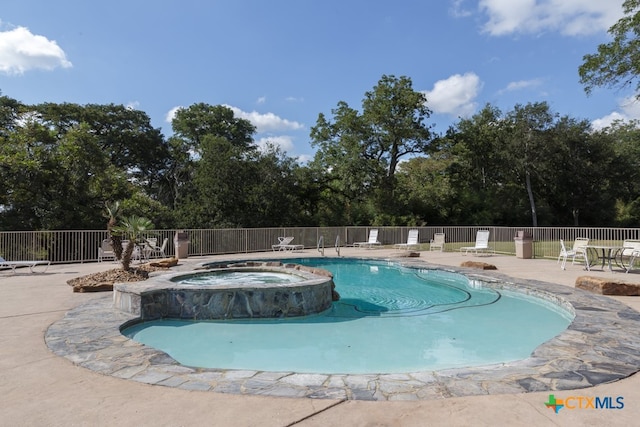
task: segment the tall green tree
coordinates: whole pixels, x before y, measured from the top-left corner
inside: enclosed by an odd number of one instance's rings
[[[52,103],[45,103],[32,107],[39,116],[41,121],[53,130],[59,135],[63,135],[79,125],[84,124],[91,130],[99,147],[109,157],[109,163],[125,173],[129,180],[150,194],[157,192],[157,186],[168,165],[169,155],[168,146],[160,130],[152,127],[150,119],[146,113],[121,105],[101,105],[95,104],[81,105],[69,103],[58,104]]]
[[[507,136],[507,143],[504,151],[506,163],[510,167],[513,181],[519,184],[526,192],[531,218],[531,226],[538,227],[538,213],[536,205],[536,193],[540,192],[541,182],[547,171],[545,161],[547,154],[549,130],[554,126],[555,115],[550,109],[546,102],[530,103],[524,106],[516,105],[512,111],[508,113],[504,123]]]
[[[318,148],[314,161],[314,167],[325,170],[328,176],[327,182],[332,198],[340,197],[345,221],[368,222],[373,221],[377,211],[385,221],[397,214],[395,200],[396,173],[400,159],[413,154],[426,153],[432,139],[430,128],[424,121],[430,117],[431,112],[426,105],[427,99],[423,93],[415,91],[409,78],[384,75],[373,89],[365,93],[360,113],[341,100],[333,111],[333,120],[327,120],[324,114],[320,114],[310,134],[313,146]],[[358,204],[359,213],[352,213],[352,204]],[[365,213],[370,208],[371,214]]]
[[[640,94],[640,82],[638,78],[640,74],[640,0],[625,0],[623,4],[624,16],[611,27],[608,31],[613,38],[611,42],[599,45],[595,54],[588,54],[583,57],[583,63],[579,68],[580,80],[587,94],[591,93],[595,87],[625,88],[635,83],[635,92]]]
[[[248,120],[235,117],[232,109],[221,105],[214,106],[203,103],[199,103],[179,109],[172,120],[172,128],[175,134],[168,140],[170,160],[159,191],[160,200],[177,212],[178,223],[183,227],[196,224],[199,218],[203,220],[202,209],[198,204],[201,197],[199,188],[192,183],[204,181],[196,176],[203,167],[203,162],[218,162],[207,151],[221,150],[227,155],[227,149],[217,145],[213,141],[226,141],[229,149],[235,152],[234,156],[256,151],[257,147],[252,139],[256,129]],[[229,173],[223,181],[224,186],[235,185],[232,181],[241,179],[228,165],[218,164],[223,169],[212,172],[211,178],[218,177],[225,171]],[[206,223],[210,223],[212,215],[206,214]],[[218,193],[223,192],[223,188],[215,190]],[[220,224],[217,219],[212,222]],[[205,226],[204,222],[198,226]]]
[[[256,148],[253,138],[256,128],[251,122],[245,119],[235,117],[234,112],[228,107],[221,105],[214,106],[203,103],[198,103],[185,108],[178,109],[172,121],[172,127],[176,136],[183,139],[187,143],[189,148],[198,153],[203,137],[211,135],[225,139],[234,145],[244,150],[251,150]]]
[[[573,225],[612,226],[615,215],[615,201],[619,193],[624,177],[619,180],[616,170],[623,165],[616,157],[613,143],[600,132],[593,132],[589,121],[576,119],[568,116],[561,116],[549,132],[550,142],[545,160],[548,166],[541,181],[541,194],[552,211],[553,215],[548,223],[552,225]]]
[[[496,107],[487,103],[480,111],[469,118],[463,118],[454,126],[450,128],[442,139],[441,147],[448,152],[451,162],[446,172],[455,195],[452,201],[450,222],[466,224],[501,224],[505,219],[502,207],[509,202],[505,200],[506,186],[504,147],[505,143],[503,113]]]

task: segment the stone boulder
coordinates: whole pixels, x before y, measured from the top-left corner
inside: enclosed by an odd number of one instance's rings
[[[640,296],[640,285],[626,282],[611,278],[604,278],[589,276],[581,276],[576,279],[575,286],[577,288],[589,291],[597,294],[606,295],[633,296]]]
[[[73,292],[75,293],[98,292],[113,291],[113,282],[98,282],[96,283],[79,283],[73,286]]]
[[[179,263],[177,258],[164,258],[166,259],[162,259],[149,262],[148,265],[152,267],[166,268],[170,268],[175,266]]]
[[[461,263],[461,267],[474,268],[484,270],[497,270],[497,266],[483,262],[473,261],[465,261]]]
[[[406,257],[420,257],[420,252],[416,251],[404,251],[399,254],[395,256],[403,258]]]

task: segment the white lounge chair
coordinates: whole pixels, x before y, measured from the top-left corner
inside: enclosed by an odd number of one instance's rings
[[[381,245],[381,242],[378,241],[378,229],[371,229],[369,232],[369,237],[367,242],[355,242],[353,243],[354,247],[362,247],[371,248],[374,246]]]
[[[296,244],[291,244],[295,237],[287,236],[289,237],[278,237],[279,243],[272,245],[272,251],[293,251],[300,250],[304,249],[304,245]]]
[[[101,245],[98,249],[98,262],[102,262],[105,259],[110,259],[115,261],[116,257],[115,258],[115,253],[112,246],[111,239],[105,239],[101,241]]]
[[[400,243],[393,245],[397,249],[406,249],[406,250],[416,247],[414,248],[419,248],[418,235],[419,237],[419,230],[417,229],[411,229],[408,233],[407,242],[405,243]]]
[[[47,260],[20,261],[8,261],[1,257],[0,258],[0,268],[11,268],[13,273],[17,267],[29,267],[31,273],[35,273],[34,268],[38,265],[45,265],[43,272],[47,269],[51,262]]]
[[[443,233],[434,233],[434,237],[430,242],[430,250],[437,250],[444,251],[445,239],[445,234]]]
[[[489,240],[490,230],[479,230],[476,234],[476,239],[475,246],[461,247],[460,250],[462,253],[464,250],[464,255],[468,254],[470,251],[475,253],[477,256],[479,252],[486,252],[490,250],[489,245]]]

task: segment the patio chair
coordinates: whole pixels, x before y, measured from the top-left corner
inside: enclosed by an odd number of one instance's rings
[[[137,244],[135,244],[132,252],[131,259],[132,260],[136,260],[141,261],[143,255],[140,246]],[[129,240],[122,240],[122,243],[123,253],[125,252],[127,247],[129,243]]]
[[[100,246],[98,248],[98,262],[102,262],[105,259],[109,259],[115,261],[116,259],[115,253],[112,246],[111,239],[103,239]]]
[[[444,251],[445,239],[445,234],[443,233],[435,233],[433,238],[430,242],[430,250],[435,250],[439,249],[441,252]]]
[[[31,273],[35,273],[34,268],[38,265],[45,265],[43,272],[47,269],[51,262],[47,260],[20,261],[8,261],[1,257],[0,258],[0,268],[11,268],[14,273],[17,267],[29,267]]]
[[[462,253],[464,250],[464,255],[468,254],[470,251],[475,253],[477,255],[482,252],[486,252],[490,250],[489,246],[489,242],[490,230],[479,230],[476,234],[476,239],[475,246],[461,247],[460,250]]]
[[[371,229],[369,232],[369,237],[367,242],[355,242],[353,243],[354,247],[361,247],[372,248],[372,247],[377,245],[381,245],[381,242],[378,241],[378,229]]]
[[[153,238],[148,238],[150,239],[146,239],[146,244],[144,248],[144,256],[148,259],[157,256],[164,258],[166,257],[165,251],[169,240],[168,238],[164,238],[163,242],[161,246],[157,246],[157,239]]]
[[[560,239],[561,249],[558,258],[558,263],[562,257],[561,269],[566,270],[566,264],[567,260],[570,256],[572,259],[572,265],[575,264],[576,258],[583,258],[586,263],[587,257],[587,251],[586,247],[588,243],[589,239],[587,238],[576,238],[573,245],[572,249],[567,249],[563,240],[564,239]]]
[[[640,240],[625,240],[623,243],[623,250],[620,252],[619,257],[620,263],[627,273],[634,268],[637,259],[640,258]]]
[[[415,248],[419,248],[418,235],[419,237],[419,230],[417,229],[411,229],[408,233],[407,242],[405,243],[400,243],[393,245],[397,249],[403,249],[408,250],[415,247]]]

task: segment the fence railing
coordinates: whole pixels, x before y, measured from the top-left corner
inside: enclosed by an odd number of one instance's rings
[[[278,236],[294,236],[294,244],[302,244],[306,248],[315,248],[321,235],[325,242],[334,242],[339,235],[340,246],[351,246],[355,242],[367,241],[370,228],[378,229],[378,240],[384,245],[406,242],[408,231],[415,228],[419,230],[419,241],[425,250],[434,233],[445,233],[445,251],[457,251],[460,247],[473,245],[477,230],[490,230],[490,244],[496,253],[516,254],[514,239],[517,231],[524,231],[533,236],[533,257],[538,258],[556,258],[560,250],[559,240],[563,239],[570,245],[576,237],[586,237],[595,243],[621,242],[627,239],[640,239],[640,228],[542,227],[444,226],[407,227],[371,227],[348,226],[344,227],[311,227],[220,229],[155,230],[147,237],[156,237],[160,243],[165,237],[169,240],[166,250],[167,257],[175,254],[175,236],[177,232],[186,232],[189,237],[188,255],[199,256],[270,251],[272,245],[278,242]],[[54,263],[96,262],[98,258],[98,248],[107,235],[106,230],[60,230],[56,231],[16,231],[0,232],[0,255],[8,260],[35,260],[46,259]]]

